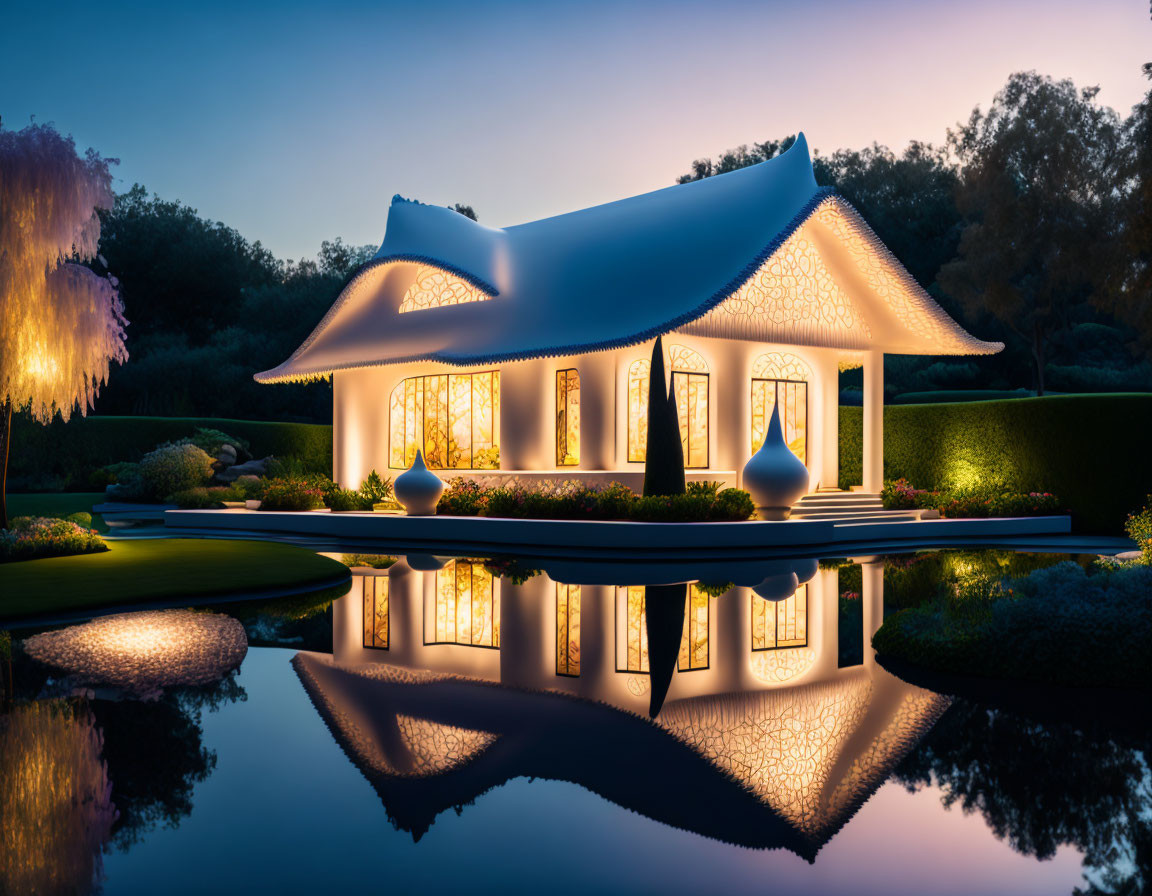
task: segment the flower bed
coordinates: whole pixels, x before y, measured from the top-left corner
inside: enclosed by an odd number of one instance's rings
[[[439,515],[472,516],[525,519],[586,520],[626,520],[650,522],[706,522],[747,520],[754,512],[754,505],[747,492],[731,488],[720,490],[718,483],[691,483],[686,494],[667,496],[639,496],[618,482],[599,487],[576,481],[542,485],[532,490],[519,486],[485,488],[475,481],[458,478],[450,481],[436,509]]]
[[[108,551],[107,546],[101,537],[93,530],[80,525],[75,521],[41,517],[19,517],[12,520],[9,529],[0,530],[0,563]]]
[[[1017,517],[1054,515],[1062,512],[1059,498],[1047,492],[1014,493],[995,488],[956,490],[931,490],[917,489],[904,478],[885,483],[881,496],[884,507],[890,510],[933,509],[938,511],[943,518]]]

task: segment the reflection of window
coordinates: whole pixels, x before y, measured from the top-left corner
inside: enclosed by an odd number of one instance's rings
[[[688,592],[683,634],[678,660],[678,670],[685,671],[707,669],[709,665],[709,614],[710,604],[708,595],[701,592],[696,584],[691,584]]]
[[[760,356],[754,364],[751,394],[752,452],[756,452],[762,446],[774,406],[780,402],[780,417],[785,441],[793,452],[802,462],[806,463],[808,366],[793,354],[769,353]]]
[[[558,466],[579,465],[580,459],[580,384],[578,371],[573,369],[556,371],[556,462]]]
[[[807,584],[801,584],[794,595],[782,601],[772,602],[751,593],[752,650],[757,651],[788,647],[807,646]]]
[[[389,466],[402,469],[411,465],[418,449],[423,450],[425,462],[430,469],[499,469],[500,377],[498,370],[479,373],[432,375],[405,379],[393,390],[390,401],[390,431]]]
[[[645,617],[646,589],[642,586],[629,586],[617,591],[617,672],[649,673],[647,629]],[[709,668],[709,643],[710,607],[708,597],[694,584],[688,588],[683,634],[679,651],[677,668],[682,672]]]
[[[617,672],[649,673],[647,633],[644,608],[645,604],[645,588],[641,586],[628,586],[617,593]]]
[[[418,268],[414,281],[407,290],[398,309],[398,314],[434,307],[487,300],[491,297],[458,277],[440,269],[429,266],[422,266]]]
[[[425,632],[425,643],[442,643],[498,648],[500,644],[499,620],[500,616],[499,596],[494,584],[493,576],[479,563],[463,560],[453,560],[436,572],[435,581],[434,632],[430,640]]]
[[[650,372],[650,361],[641,359],[633,362],[628,369],[628,462],[644,462],[646,455],[647,423],[647,409]]]
[[[389,580],[387,576],[364,575],[357,578],[362,578],[363,588],[363,644],[364,648],[389,649]]]
[[[557,654],[556,675],[578,677],[580,674],[580,612],[581,588],[577,585],[556,584],[556,640]]]

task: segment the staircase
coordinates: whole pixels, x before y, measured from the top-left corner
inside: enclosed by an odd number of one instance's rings
[[[890,522],[913,521],[920,519],[920,511],[903,511],[885,510],[879,494],[859,491],[844,491],[828,489],[804,496],[792,508],[790,519],[866,522]]]

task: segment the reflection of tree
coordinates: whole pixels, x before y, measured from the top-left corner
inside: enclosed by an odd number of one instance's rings
[[[179,689],[168,692],[159,700],[150,702],[97,700],[92,702],[92,709],[104,736],[104,755],[113,787],[113,798],[120,815],[113,832],[115,845],[125,849],[138,842],[145,833],[155,827],[175,827],[192,810],[194,786],[208,778],[215,766],[216,754],[202,745],[201,715],[205,711],[215,711],[225,704],[246,699],[246,694],[233,673],[211,686]]]
[[[115,816],[105,765],[100,759],[101,742],[90,712],[65,701],[40,701],[22,704],[0,718],[0,893],[88,893],[102,876],[101,849],[108,836]]]
[[[1067,844],[1083,851],[1086,874],[1096,881],[1087,893],[1146,893],[1152,834],[1152,789],[1145,759],[1147,743],[1131,744],[1115,740],[1105,731],[1083,731],[1066,724],[1044,724],[1018,715],[958,700],[923,742],[898,767],[894,776],[912,791],[934,782],[943,789],[945,806],[959,805],[965,812],[978,811],[995,834],[1019,852],[1042,859],[1052,857],[1058,847]]]

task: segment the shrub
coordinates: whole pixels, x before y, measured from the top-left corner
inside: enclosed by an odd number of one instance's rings
[[[39,517],[19,517],[11,520],[10,529],[0,530],[0,562],[9,562],[108,551],[107,545],[96,533],[67,520]]]
[[[193,435],[188,441],[210,454],[215,456],[224,445],[230,445],[237,450],[237,460],[241,462],[251,457],[250,444],[247,440],[231,436],[215,428],[197,427]]]
[[[246,498],[239,496],[238,492],[230,487],[215,487],[211,488],[202,486],[174,493],[170,497],[170,501],[182,509],[212,509],[222,507],[224,501],[237,501],[246,500]]]
[[[1149,495],[1145,507],[1140,511],[1129,516],[1125,525],[1126,534],[1134,541],[1141,552],[1141,563],[1152,566],[1152,495]]]
[[[369,510],[374,504],[387,502],[393,499],[393,491],[392,480],[389,476],[383,478],[373,469],[361,485],[359,491]]]
[[[260,510],[277,511],[306,511],[320,508],[323,504],[323,490],[318,484],[302,479],[285,478],[269,480],[265,484]]]
[[[457,477],[449,480],[437,506],[437,513],[443,515],[466,516],[480,516],[487,502],[487,492],[477,481]]]
[[[322,499],[325,506],[335,512],[354,511],[372,511],[372,502],[366,498],[359,492],[333,485],[322,491]]]
[[[89,530],[93,528],[92,524],[93,520],[91,513],[82,511],[62,517],[65,521],[73,523],[84,529]]]
[[[146,454],[139,464],[141,479],[145,493],[152,498],[166,499],[172,494],[206,484],[213,474],[213,459],[201,449],[191,444],[180,444],[160,447]]]
[[[1062,509],[1071,512],[1076,531],[1118,534],[1132,508],[1132,496],[1152,493],[1152,470],[1143,453],[1152,435],[1152,394],[1095,394],[962,403],[888,406],[884,413],[884,448],[885,478],[904,478],[930,490],[961,488],[995,482],[1003,492],[1022,495],[1046,491],[1059,495]],[[840,486],[844,489],[861,482],[862,416],[861,408],[840,407]],[[1100,445],[1108,445],[1107,458],[1087,474],[1084,459],[1101,457]]]
[[[741,521],[749,519],[755,513],[755,505],[749,493],[741,489],[729,488],[721,491],[717,494],[712,519],[720,521]]]
[[[650,367],[645,461],[643,491],[644,496],[661,495],[679,495],[685,493],[684,457],[676,405],[671,389],[665,390],[662,337],[657,336],[653,346]]]

